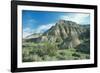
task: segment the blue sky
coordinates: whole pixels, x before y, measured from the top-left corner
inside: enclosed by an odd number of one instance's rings
[[[63,19],[64,20],[68,20],[73,21],[79,24],[90,24],[90,14],[86,13],[79,13],[65,12],[67,13],[63,12],[52,12],[48,11],[50,12],[44,11],[37,11],[27,10],[23,10],[22,13],[22,18],[23,32],[23,37],[25,37],[33,33],[42,33],[50,28],[56,24],[59,20]]]

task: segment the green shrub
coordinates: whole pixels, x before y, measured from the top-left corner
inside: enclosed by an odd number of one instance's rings
[[[42,58],[37,55],[33,55],[32,58],[33,61],[42,61]]]
[[[90,56],[88,55],[87,54],[86,59],[90,59]]]
[[[65,52],[61,52],[59,53],[63,56],[67,54]]]
[[[42,58],[37,55],[33,55],[31,54],[28,56],[23,57],[23,62],[29,62],[38,61],[42,61]]]
[[[73,53],[72,56],[79,57],[81,56],[77,53]]]
[[[22,60],[24,61],[22,62],[32,62],[33,61],[32,57],[28,56],[24,56]]]
[[[43,56],[43,60],[46,61],[53,61],[58,60],[56,56],[52,56],[47,55]]]
[[[48,55],[52,56],[56,55],[56,53],[58,49],[58,48],[55,44],[47,42],[46,41],[44,48],[44,50]]]
[[[78,60],[79,58],[78,57],[74,57],[74,60]]]
[[[46,55],[41,58],[46,61],[50,61],[51,59],[52,58],[48,55]]]
[[[90,54],[90,40],[86,40],[88,41],[85,41],[81,44],[74,48],[78,49],[77,50],[77,52],[81,52],[86,54]]]

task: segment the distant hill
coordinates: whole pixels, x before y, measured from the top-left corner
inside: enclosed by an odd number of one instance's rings
[[[62,49],[65,48],[74,48],[81,44],[82,46],[82,43],[88,40],[89,42],[90,34],[90,25],[89,24],[87,25],[80,25],[75,22],[72,21],[60,20],[54,25],[56,26],[53,26],[48,30],[41,34],[35,34],[37,33],[27,36],[24,40],[23,38],[24,42],[31,42],[29,41],[33,42],[37,42],[35,43],[42,42],[46,42],[46,41],[51,43],[55,43],[58,47]],[[87,46],[89,45],[84,45]]]

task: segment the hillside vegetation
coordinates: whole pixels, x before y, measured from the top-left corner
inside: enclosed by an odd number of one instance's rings
[[[43,61],[50,61],[67,60],[76,60],[89,59],[90,57],[90,26],[88,25],[80,25],[74,22],[70,21],[61,20],[54,25],[56,26],[53,26],[48,30],[42,34],[40,33],[41,34],[35,33],[34,35],[34,33],[26,38],[23,39],[22,52],[22,61],[25,62]]]

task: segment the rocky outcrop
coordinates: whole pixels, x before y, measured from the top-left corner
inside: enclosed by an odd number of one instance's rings
[[[82,43],[82,40],[87,39],[91,36],[89,36],[90,34],[89,25],[80,25],[76,23],[71,21],[60,20],[54,25],[56,26],[53,26],[48,30],[42,34],[42,35],[37,38],[31,38],[27,40],[30,41],[30,40],[34,42],[43,42],[47,41],[52,43],[56,43],[60,48],[73,48],[77,46]]]

